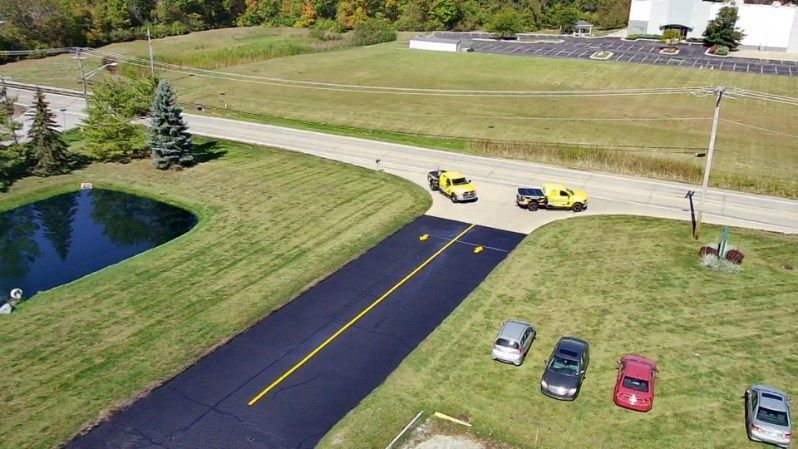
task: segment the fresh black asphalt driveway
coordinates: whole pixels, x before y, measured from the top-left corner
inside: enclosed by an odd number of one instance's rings
[[[422,216],[294,300],[151,393],[67,445],[71,448],[106,448],[277,449],[312,448],[329,429],[385,379],[416,346],[429,335],[525,236],[520,234],[426,216]],[[359,315],[363,316],[252,405],[247,405],[262,391]],[[361,313],[387,292],[392,293],[366,313]],[[485,351],[489,351],[491,342],[485,342]]]
[[[524,36],[523,41],[501,41],[489,38],[489,33],[434,32],[437,37],[467,40],[464,45],[472,47],[477,52],[575,59],[590,59],[591,55],[599,51],[608,51],[614,53],[607,61],[636,63],[740,72],[744,73],[798,76],[798,62],[792,61],[766,60],[746,58],[709,56],[705,54],[707,48],[699,43],[682,43],[678,45],[680,52],[676,55],[667,55],[658,53],[665,45],[659,42],[646,40],[628,41],[617,38],[585,38],[569,36],[549,35]]]

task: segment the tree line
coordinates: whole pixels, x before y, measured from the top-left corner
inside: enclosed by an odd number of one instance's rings
[[[30,122],[26,140],[20,139],[19,132],[22,128],[16,105],[18,98],[8,94],[5,84],[0,79],[0,191],[18,179],[30,175],[43,177],[67,173],[92,161],[117,162],[128,162],[133,159],[150,157],[154,166],[159,169],[186,168],[196,163],[194,146],[174,90],[165,78],[157,82],[146,79],[116,77],[105,82],[97,88],[89,99],[86,110],[87,118],[82,126],[86,152],[79,154],[71,152],[56,122],[55,114],[49,106],[41,89],[37,88],[32,104],[27,112]],[[150,127],[146,130],[132,120],[145,114],[150,115]]]
[[[395,29],[413,31],[440,30],[471,30],[483,28],[499,15],[512,13],[523,31],[532,31],[544,28],[563,28],[577,19],[585,19],[605,28],[624,27],[628,17],[630,0],[25,0],[0,0],[0,15],[4,22],[0,27],[0,50],[77,46],[94,46],[144,37],[149,28],[153,36],[159,37],[221,27],[261,25],[321,28],[339,32],[371,19],[377,19],[392,23]]]

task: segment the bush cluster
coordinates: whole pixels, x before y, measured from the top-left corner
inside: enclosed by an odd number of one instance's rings
[[[372,45],[396,40],[397,34],[390,22],[378,19],[369,19],[355,25],[352,37],[352,43],[356,46],[361,46]]]

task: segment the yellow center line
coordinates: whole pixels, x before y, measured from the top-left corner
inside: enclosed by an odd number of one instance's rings
[[[399,288],[431,262],[473,228],[476,225],[472,224],[459,234],[421,264],[376,300],[317,347],[248,402],[249,407],[253,405],[301,367],[339,336]]]

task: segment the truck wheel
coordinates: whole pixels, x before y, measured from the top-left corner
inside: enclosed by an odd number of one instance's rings
[[[576,203],[572,205],[571,209],[572,211],[577,213],[583,211],[583,205],[580,203]]]
[[[536,211],[539,209],[539,205],[537,202],[533,201],[528,204],[527,209],[530,211]]]
[[[429,185],[431,191],[437,191],[438,189],[438,185],[436,183],[432,182],[430,182]]]
[[[450,199],[452,203],[456,203],[458,202],[457,197],[455,193],[453,193],[450,195]]]

